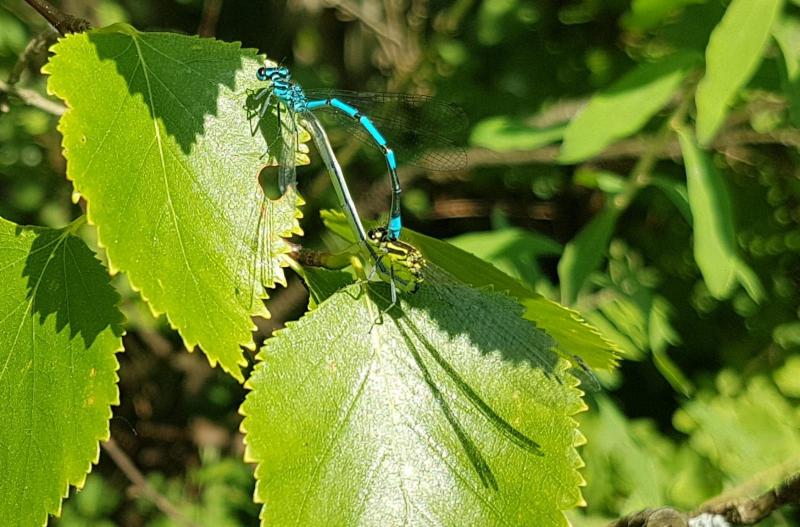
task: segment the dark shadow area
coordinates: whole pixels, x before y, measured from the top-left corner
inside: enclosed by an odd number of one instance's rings
[[[27,297],[31,304],[31,315],[40,314],[39,324],[43,324],[49,316],[56,316],[56,328],[59,333],[68,325],[71,339],[79,334],[83,339],[86,347],[91,346],[99,334],[110,327],[116,336],[122,336],[123,316],[117,308],[119,297],[115,290],[110,286],[108,273],[82,240],[74,236],[66,235],[61,231],[46,229],[35,229],[36,235],[23,267],[23,276],[27,278]],[[26,229],[17,228],[16,235],[21,235]]]
[[[451,426],[484,487],[497,491],[499,487],[496,479],[488,463],[474,442],[464,429],[431,375],[425,362],[415,346],[413,340],[399,323],[397,326],[410,350],[416,363],[420,370],[426,383],[448,422]],[[414,331],[415,336],[420,337],[419,332]],[[426,340],[426,349],[428,344]]]
[[[424,311],[441,329],[451,336],[462,335],[468,336],[473,346],[487,353],[496,352],[504,359],[515,365],[525,363],[530,367],[542,370],[548,376],[554,376],[559,356],[553,352],[555,342],[545,333],[523,317],[524,308],[511,297],[488,290],[481,290],[459,284],[430,284],[423,282],[416,293],[410,294],[401,293],[399,302],[384,315],[393,318],[398,323],[406,317],[401,307],[406,306]],[[368,291],[372,299],[383,309],[388,308],[390,303],[389,285],[371,283]]]
[[[465,150],[458,146],[468,123],[466,115],[462,109],[452,104],[441,102],[429,96],[411,94],[358,92],[328,89],[304,90],[309,99],[321,99],[336,98],[355,108],[370,119],[387,141],[389,147],[393,149],[400,164],[407,163],[435,171],[459,171],[467,166],[467,158]],[[326,106],[316,113],[324,114],[354,137],[374,150],[381,152],[375,140],[359,121],[354,120],[340,111]]]
[[[207,116],[218,114],[218,101],[222,87],[234,90],[236,81],[236,74],[242,67],[241,49],[237,46],[216,41],[174,34],[158,33],[138,33],[133,30],[125,31],[126,26],[121,26],[119,31],[90,32],[87,37],[94,44],[99,59],[113,61],[120,76],[126,81],[130,93],[141,95],[153,119],[160,119],[168,133],[175,138],[184,153],[188,153],[198,137],[204,135],[204,124]]]
[[[462,393],[470,402],[487,420],[497,430],[507,439],[519,447],[535,455],[542,456],[543,453],[539,444],[531,439],[514,427],[493,410],[480,396],[439,353],[436,349],[418,328],[409,324],[409,330],[423,345],[433,359],[451,379]],[[399,323],[398,326],[412,349],[417,353],[405,331]]]

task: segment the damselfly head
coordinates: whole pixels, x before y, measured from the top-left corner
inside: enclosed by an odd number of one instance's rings
[[[280,66],[282,67],[266,66],[259,67],[256,73],[258,80],[263,81],[269,80],[274,81],[279,79],[286,80],[290,80],[291,75],[287,67]]]
[[[387,229],[384,227],[378,227],[369,230],[367,236],[370,241],[376,244],[379,244],[386,241],[388,233]]]

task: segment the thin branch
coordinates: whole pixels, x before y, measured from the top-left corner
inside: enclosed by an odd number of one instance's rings
[[[56,40],[58,33],[51,28],[47,28],[46,30],[40,33],[30,40],[15,64],[9,75],[7,82],[6,89],[0,89],[0,112],[6,112],[10,110],[7,103],[10,91],[19,81],[23,73],[35,57],[45,52],[50,45]]]
[[[175,522],[188,527],[201,527],[174,506],[170,501],[151,486],[140,471],[113,439],[101,443],[102,448],[106,451],[120,470],[122,471],[132,484],[134,489],[140,492],[142,496],[152,502],[158,509]]]
[[[12,95],[18,98],[26,104],[40,109],[51,114],[61,116],[67,109],[61,104],[55,101],[49,99],[32,90],[22,88],[18,88],[3,81],[0,81],[0,92],[5,94]]]
[[[800,505],[800,474],[795,474],[784,483],[755,498],[749,499],[736,499],[725,501],[713,500],[713,504],[704,506],[697,510],[690,513],[684,513],[668,507],[653,509],[647,509],[628,515],[609,524],[608,527],[687,527],[691,525],[712,525],[723,524],[736,526],[747,525],[753,525],[768,517],[780,508],[787,505]]]
[[[19,81],[23,72],[33,57],[46,51],[49,46],[55,42],[57,38],[57,32],[50,28],[48,28],[31,39],[17,61],[8,78],[8,85],[14,85]]]
[[[45,0],[25,0],[27,4],[39,13],[44,18],[63,36],[69,33],[83,32],[90,28],[91,24],[87,20],[64,13]]]
[[[791,504],[800,505],[800,473],[792,476],[789,480],[754,499],[742,500],[736,500],[704,506],[697,512],[702,513],[707,513],[720,516],[733,525],[754,525],[769,516],[780,507]]]
[[[397,47],[401,47],[402,43],[395,37],[390,32],[383,24],[377,21],[373,20],[362,11],[360,7],[353,4],[347,0],[325,0],[323,4],[338,10],[345,14],[358,20],[378,37],[379,42],[386,52],[387,50],[387,43],[391,43]]]
[[[689,527],[688,516],[685,514],[670,508],[659,508],[657,509],[646,509],[624,517],[611,523],[608,527]]]
[[[202,37],[214,37],[216,32],[217,25],[223,2],[223,0],[204,0],[201,21],[197,30],[198,35]]]

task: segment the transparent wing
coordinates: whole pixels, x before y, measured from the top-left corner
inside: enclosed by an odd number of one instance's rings
[[[279,162],[278,180],[281,193],[285,193],[288,186],[296,186],[296,160],[298,144],[298,134],[295,116],[288,112],[283,105],[279,105],[278,117],[277,121],[280,125],[281,147]]]
[[[453,104],[441,102],[429,96],[397,93],[359,92],[331,89],[313,89],[304,91],[309,99],[337,98],[355,107],[378,123],[382,124],[388,128],[405,130],[432,129],[441,135],[450,136],[465,129],[468,123],[466,116],[461,108]]]
[[[451,137],[466,128],[467,120],[462,110],[455,105],[438,102],[428,96],[384,93],[364,93],[330,89],[326,90],[307,90],[306,94],[309,99],[337,98],[354,107],[372,120],[400,161],[435,170],[450,171],[462,169],[468,163],[464,149],[457,146]],[[336,109],[325,106],[325,113],[331,116],[352,135],[364,143],[377,148],[373,138],[360,124]]]
[[[279,111],[285,111],[281,104],[270,98],[270,90],[265,88],[259,91],[254,92],[248,95],[246,105],[247,114],[250,124],[250,130],[252,135],[260,134],[264,138],[267,148],[261,157],[274,156],[277,160],[278,152],[278,148],[282,140],[279,128],[279,123],[276,117]]]

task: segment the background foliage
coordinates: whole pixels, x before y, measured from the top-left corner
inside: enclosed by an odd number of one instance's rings
[[[367,90],[426,91],[461,105],[473,123],[464,138],[473,168],[461,174],[408,173],[404,203],[411,228],[452,242],[486,259],[546,295],[575,307],[626,352],[621,370],[602,379],[606,388],[582,417],[587,507],[569,513],[575,525],[594,525],[643,507],[665,505],[691,508],[723,492],[754,494],[800,468],[800,292],[800,183],[797,169],[800,17],[796,1],[733,2],[715,0],[551,1],[357,2],[301,0],[266,2],[98,0],[60,3],[63,8],[100,26],[125,20],[140,29],[200,33],[261,50],[286,62],[303,85]],[[212,525],[253,525],[256,519],[250,467],[243,464],[237,409],[245,394],[239,385],[196,354],[187,354],[164,318],[154,318],[120,275],[115,281],[129,325],[119,366],[121,407],[116,409],[110,432],[157,489],[191,517]],[[16,222],[61,227],[81,213],[71,203],[55,116],[11,98],[0,124],[0,216]],[[66,502],[61,525],[171,525],[148,500],[126,496],[128,481],[104,455],[84,490]],[[360,203],[362,214],[382,214],[388,194],[378,160],[333,134]],[[0,79],[7,79],[29,39],[47,26],[20,0],[0,4]],[[306,244],[322,246],[323,227],[316,211],[336,205],[325,174],[314,164],[301,173]],[[306,292],[295,278],[269,304],[274,318],[259,329],[264,335],[305,310]],[[43,52],[24,70],[20,86],[44,93]],[[796,512],[784,511],[766,524],[800,525]]]

